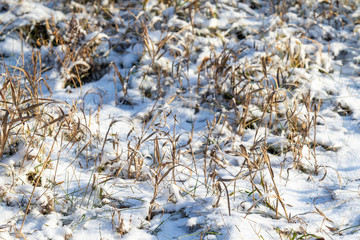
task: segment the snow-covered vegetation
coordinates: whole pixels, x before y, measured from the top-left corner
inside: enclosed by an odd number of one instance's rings
[[[360,239],[360,0],[131,0],[78,0],[2,0],[0,4],[0,119],[0,239],[11,239],[199,239]]]

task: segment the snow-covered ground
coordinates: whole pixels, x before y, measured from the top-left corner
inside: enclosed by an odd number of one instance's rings
[[[219,0],[75,1],[4,0],[0,2],[1,141],[4,151],[0,159],[0,238],[7,239],[146,239],[360,239],[360,0],[289,1],[281,0]]]

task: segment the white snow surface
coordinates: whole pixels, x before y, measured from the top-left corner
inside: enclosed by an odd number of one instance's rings
[[[28,69],[33,51],[41,51],[43,68],[42,77],[47,80],[51,93],[43,86],[44,97],[75,105],[82,109],[74,114],[74,122],[79,121],[85,136],[77,141],[54,139],[53,134],[43,138],[43,146],[31,150],[32,160],[24,156],[30,151],[23,146],[14,154],[5,154],[0,160],[0,239],[16,239],[19,233],[27,239],[140,239],[278,239],[282,236],[296,236],[303,239],[360,239],[360,4],[359,0],[341,1],[289,1],[286,14],[280,14],[282,1],[243,0],[197,1],[179,1],[170,7],[162,1],[128,1],[129,6],[120,6],[124,1],[102,1],[97,5],[84,5],[74,2],[65,7],[60,1],[3,0],[0,4],[0,26],[1,84],[5,81],[4,65],[21,66]],[[278,202],[279,215],[265,203],[265,198],[275,207],[277,197],[269,170],[259,168],[253,180],[264,194],[260,196],[252,187],[240,145],[249,149],[267,134],[266,143],[282,151],[287,148],[288,133],[274,134],[263,127],[247,127],[243,135],[238,135],[239,122],[230,122],[247,108],[239,104],[235,109],[228,102],[222,106],[217,105],[231,93],[230,77],[220,76],[222,94],[218,93],[211,61],[228,49],[236,55],[226,63],[233,69],[240,66],[243,82],[234,90],[240,102],[243,86],[252,91],[260,85],[263,92],[275,91],[288,99],[285,104],[279,106],[279,110],[297,106],[296,111],[300,122],[308,117],[315,121],[314,113],[309,114],[304,103],[295,100],[307,92],[314,101],[323,101],[316,117],[316,127],[310,130],[311,140],[316,142],[316,160],[311,143],[302,147],[302,168],[296,169],[290,153],[278,154],[268,151],[277,189],[287,210]],[[109,50],[98,64],[104,64],[92,75],[100,77],[78,88],[65,87],[67,69],[62,68],[54,53],[63,56],[61,46],[44,46],[40,49],[22,36],[19,29],[48,21],[53,22],[65,35],[68,31],[67,24],[73,18],[86,19],[92,27],[82,31],[84,45],[99,38],[99,56]],[[134,164],[129,166],[130,148],[134,149],[139,139],[149,137],[136,152],[134,159],[142,164],[140,172]],[[162,160],[170,163],[160,171],[155,151],[156,140],[160,143]],[[252,98],[249,119],[261,118],[262,111]],[[45,159],[50,159],[50,163],[42,173],[40,182],[34,189],[35,175],[43,168]],[[139,37],[141,21],[148,23],[146,43]],[[262,78],[262,59],[269,57],[268,78]],[[154,65],[167,75],[159,79],[150,67]],[[222,122],[212,129],[213,138],[208,137],[209,128],[215,118]],[[154,200],[155,180],[164,177]],[[195,7],[199,9],[189,18],[185,17],[187,10]],[[112,64],[116,65],[119,72],[126,81],[123,86]],[[262,189],[262,181],[267,181],[268,192]],[[160,50],[160,41],[171,38]],[[210,75],[198,77],[201,71],[208,71]],[[278,121],[279,129],[289,123]],[[129,176],[129,172],[139,174],[139,178]],[[278,82],[277,73],[286,75]],[[58,112],[48,106],[49,114]],[[153,209],[151,219],[148,218],[149,208]],[[162,91],[157,87],[160,80],[162,85]],[[311,171],[318,166],[318,174]],[[264,121],[273,121],[268,115]],[[152,120],[155,125],[147,129]],[[208,153],[203,147],[208,143]],[[29,121],[29,129],[35,129]]]

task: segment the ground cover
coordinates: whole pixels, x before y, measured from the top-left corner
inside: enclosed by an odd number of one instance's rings
[[[6,0],[0,2],[0,119],[0,238],[7,239],[324,239],[359,239],[359,234],[360,114],[360,4],[359,0],[327,1],[224,0],[214,1],[191,0],[105,1],[24,1]]]

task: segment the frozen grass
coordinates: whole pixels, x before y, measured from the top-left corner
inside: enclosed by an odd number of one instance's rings
[[[358,162],[360,136],[358,126],[360,115],[359,103],[360,1],[231,1],[160,1],[6,1],[0,3],[0,52],[2,56],[0,102],[1,133],[0,138],[0,238],[49,239],[341,239],[359,239]]]

